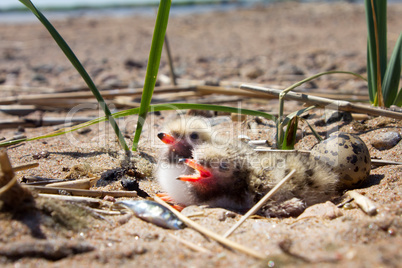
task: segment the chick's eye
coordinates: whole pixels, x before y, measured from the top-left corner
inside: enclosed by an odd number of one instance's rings
[[[190,134],[190,138],[194,140],[199,138],[199,137],[198,133],[193,132],[193,133]]]
[[[221,162],[219,165],[219,169],[222,171],[226,171],[229,170],[229,164],[226,162]]]

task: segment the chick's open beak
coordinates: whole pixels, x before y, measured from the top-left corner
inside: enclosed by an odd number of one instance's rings
[[[157,134],[158,138],[163,142],[166,144],[173,144],[177,141],[176,140],[172,135],[162,132],[161,132]]]
[[[191,175],[186,175],[180,176],[176,179],[183,181],[187,181],[194,182],[199,180],[203,178],[206,178],[211,177],[212,174],[211,173],[208,169],[203,166],[199,164],[193,159],[185,159],[184,162],[186,165],[194,169],[196,169],[195,170],[197,174]]]

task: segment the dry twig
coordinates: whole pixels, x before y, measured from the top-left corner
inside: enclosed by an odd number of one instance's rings
[[[36,186],[29,185],[23,187],[26,188],[37,191],[41,193],[54,194],[60,194],[60,191],[64,191],[74,196],[80,196],[97,197],[102,198],[108,195],[108,196],[119,197],[137,197],[137,192],[135,191],[108,191],[86,190],[81,189],[63,188],[57,188],[42,186]]]
[[[44,197],[47,198],[51,198],[66,201],[74,202],[79,203],[83,203],[87,205],[95,206],[99,206],[100,205],[102,200],[94,198],[78,196],[59,195],[55,194],[40,194],[39,192],[38,196]]]
[[[359,113],[364,113],[376,116],[384,116],[397,119],[402,119],[402,113],[381,109],[358,104],[353,104],[347,101],[334,100],[325,98],[292,92],[288,92],[284,97],[285,100],[293,100],[303,102],[309,105],[315,105],[319,107],[325,107],[333,109],[338,109],[344,111]],[[242,85],[240,89],[249,90],[255,92],[260,92],[272,96],[279,97],[283,91],[281,90],[261,87],[249,85]]]
[[[7,154],[5,150],[0,150],[0,163],[1,167],[0,176],[0,200],[3,204],[3,208],[9,209],[13,208],[17,208],[22,202],[34,200],[29,190],[27,190],[21,187],[17,181],[14,172]]]
[[[288,175],[284,178],[273,188],[256,204],[239,220],[236,224],[225,233],[223,237],[227,237],[231,234],[248,218],[257,212],[268,200],[270,198],[280,189],[280,187],[290,179],[296,171],[294,168]]]
[[[61,188],[78,189],[90,189],[100,178],[101,177],[97,177],[93,178],[89,178],[73,180],[68,181],[56,182],[50,183],[45,186],[47,187],[54,187],[58,188],[63,187]]]
[[[182,221],[187,225],[192,228],[201,233],[213,239],[226,246],[231,248],[242,252],[251,256],[255,258],[261,259],[265,259],[267,257],[255,251],[247,248],[241,245],[219,235],[207,229],[185,216],[181,213],[174,209],[165,202],[158,197],[154,195],[154,200],[167,208],[174,214]]]
[[[187,241],[170,233],[168,233],[169,236],[181,243],[185,245],[191,249],[195,251],[201,252],[203,253],[207,253],[211,254],[212,252],[209,250],[203,247],[197,245],[189,241]]]
[[[33,162],[35,163],[30,163],[18,165],[13,167],[13,170],[14,172],[21,171],[37,167],[39,166],[39,163],[37,162]]]

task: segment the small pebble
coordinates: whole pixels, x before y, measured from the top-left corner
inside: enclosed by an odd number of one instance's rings
[[[90,128],[84,128],[82,129],[81,129],[77,131],[79,133],[77,134],[83,135],[88,133],[92,131]]]
[[[341,216],[343,216],[343,214],[341,210],[335,206],[332,202],[328,201],[325,203],[321,204],[317,204],[307,208],[297,219],[307,218],[311,217],[315,217],[323,219],[327,219],[331,220]]]
[[[346,210],[354,209],[356,207],[351,203],[346,203],[342,208]]]
[[[116,200],[113,196],[107,195],[103,198],[104,201],[115,202],[116,202]]]
[[[238,215],[237,214],[231,211],[226,211],[225,213],[226,217],[230,218],[234,218]]]
[[[260,68],[255,66],[250,66],[252,67],[246,67],[241,70],[242,77],[243,76],[244,76],[250,79],[255,79],[263,75],[265,71],[264,70]]]
[[[51,154],[47,151],[41,151],[41,152],[33,154],[33,159],[37,159],[46,158]]]
[[[373,136],[371,143],[376,149],[381,150],[387,150],[392,148],[397,144],[398,144],[401,139],[401,135],[398,132],[392,131],[388,132],[382,132],[378,134]]]
[[[139,184],[137,180],[130,179],[126,178],[124,178],[121,180],[121,184],[124,189],[130,191],[137,191],[139,188]]]
[[[18,126],[17,131],[20,133],[24,133],[25,132],[25,128],[22,126]]]

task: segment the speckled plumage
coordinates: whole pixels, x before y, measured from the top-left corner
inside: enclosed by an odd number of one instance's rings
[[[265,216],[280,217],[299,215],[307,206],[331,199],[337,193],[336,186],[338,182],[337,176],[327,167],[307,155],[270,152],[258,153],[253,151],[250,147],[240,144],[226,144],[219,147],[213,147],[204,143],[194,148],[193,157],[198,163],[210,170],[213,175],[209,178],[203,178],[194,182],[186,182],[187,186],[184,190],[191,196],[191,204],[205,204],[216,207],[223,207],[243,211],[248,210],[253,204],[257,202],[294,168],[296,173],[272,198],[259,212]]]
[[[250,187],[254,194],[255,201],[258,201],[293,169],[297,170],[292,178],[279,189],[279,190],[262,209],[263,214],[267,216],[293,216],[301,213],[305,208],[314,204],[329,200],[338,194],[339,177],[328,167],[321,162],[316,160],[308,154],[298,153],[286,153],[288,152],[276,153],[266,152],[257,156],[261,164],[254,167],[252,177],[250,180]]]

